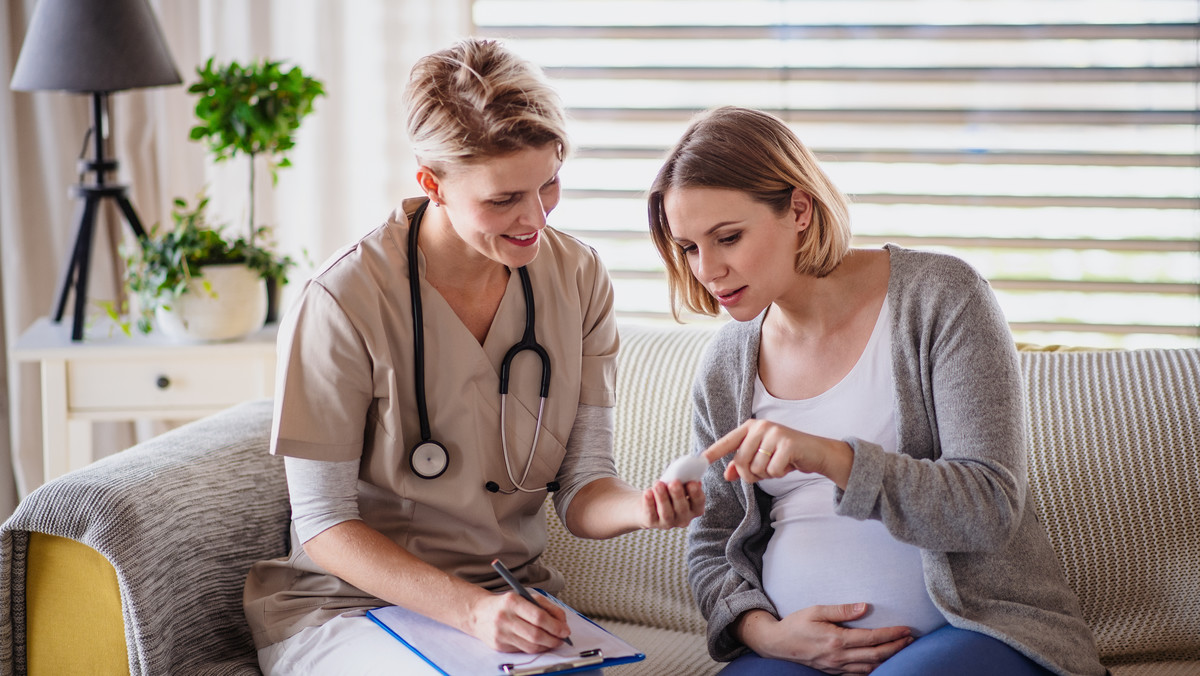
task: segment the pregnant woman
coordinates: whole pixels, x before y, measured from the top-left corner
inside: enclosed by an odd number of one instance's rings
[[[715,659],[731,662],[723,674],[1004,675],[1104,675],[1093,640],[1029,498],[1023,399],[1013,338],[986,280],[959,258],[889,245],[878,249],[851,249],[848,203],[785,123],[759,111],[723,107],[696,119],[667,158],[648,197],[651,235],[668,271],[674,307],[715,316],[723,307],[734,320],[722,327],[702,362],[694,387],[693,444],[712,464],[704,478],[707,508],[689,531],[688,565],[691,584],[708,624],[708,648]]]

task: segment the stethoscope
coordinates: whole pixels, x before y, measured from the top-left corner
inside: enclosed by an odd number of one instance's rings
[[[509,495],[519,492],[532,493],[558,490],[558,482],[552,481],[539,488],[527,488],[523,485],[530,471],[540,435],[542,419],[550,382],[551,368],[548,352],[537,342],[535,335],[535,307],[532,287],[527,269],[523,266],[517,269],[520,278],[526,309],[525,329],[522,338],[508,350],[501,363],[499,392],[501,396],[500,434],[506,471],[513,489],[502,489],[495,481],[487,481],[484,487],[490,492]],[[432,438],[428,417],[424,383],[424,345],[422,307],[417,264],[418,230],[429,201],[420,205],[412,217],[408,241],[409,279],[412,309],[415,392],[419,419],[421,440],[411,449],[409,457],[410,467],[417,476],[424,479],[435,479],[445,472],[449,464],[449,453],[445,446]],[[516,355],[525,350],[533,351],[540,358],[542,370],[539,404],[534,437],[520,481],[514,478],[510,465],[506,434],[506,403],[512,362]]]

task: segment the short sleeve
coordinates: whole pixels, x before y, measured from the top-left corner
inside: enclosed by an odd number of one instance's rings
[[[341,461],[359,459],[362,454],[367,415],[372,400],[371,363],[366,342],[344,310],[326,288],[316,281],[310,281],[279,329],[275,405],[271,443],[271,454],[316,460]]]
[[[582,353],[580,396],[580,404],[603,407],[615,407],[616,359],[619,342],[617,327],[613,309],[614,298],[611,281],[607,270],[594,251],[588,248],[590,265],[584,269],[591,272],[590,278],[586,275],[581,279],[580,300],[583,304]]]

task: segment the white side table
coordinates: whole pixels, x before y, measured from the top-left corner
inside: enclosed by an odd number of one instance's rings
[[[238,341],[190,344],[171,342],[157,334],[127,336],[108,324],[89,328],[82,342],[70,340],[71,322],[56,324],[43,316],[21,335],[10,354],[15,362],[40,362],[41,372],[44,481],[93,462],[92,422],[114,420],[193,420],[244,401],[272,396],[274,387],[276,326],[272,325]]]

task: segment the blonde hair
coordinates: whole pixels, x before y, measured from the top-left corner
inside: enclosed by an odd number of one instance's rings
[[[680,304],[689,311],[709,315],[719,314],[720,305],[692,274],[686,256],[672,238],[662,201],[667,190],[694,187],[737,189],[781,215],[791,204],[794,189],[812,196],[811,224],[800,233],[795,259],[796,272],[822,277],[832,272],[850,249],[849,202],[824,173],[814,155],[779,118],[760,111],[736,107],[720,107],[696,117],[666,159],[652,185],[648,203],[650,234],[667,270],[672,312],[678,321]]]
[[[448,48],[423,57],[413,67],[404,94],[409,139],[418,161],[437,170],[459,163],[470,163],[528,148],[538,148],[550,143],[558,144],[559,159],[564,159],[569,151],[565,127],[565,114],[559,97],[538,67],[512,53],[495,40],[467,38]]]

